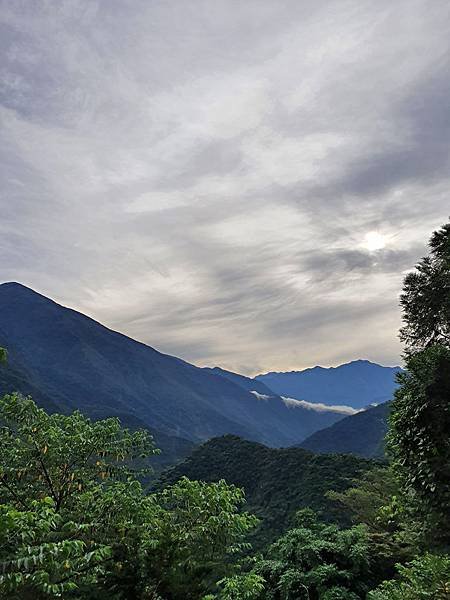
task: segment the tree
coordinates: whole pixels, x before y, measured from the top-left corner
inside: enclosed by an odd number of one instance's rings
[[[0,552],[1,566],[0,593],[5,590],[10,598],[28,598],[68,597],[94,586],[108,569],[113,547],[110,540],[118,538],[116,527],[119,523],[110,500],[107,512],[101,514],[88,502],[92,497],[108,499],[115,497],[123,512],[130,513],[129,497],[116,487],[122,480],[130,487],[129,478],[138,471],[132,467],[135,459],[154,453],[151,437],[144,431],[131,432],[121,428],[117,418],[93,422],[77,412],[71,415],[47,414],[30,399],[17,394],[9,394],[0,399],[0,508],[3,526],[0,530]],[[98,507],[106,505],[98,502]]]
[[[54,413],[50,415],[36,405],[33,400],[14,393],[0,399],[0,495],[0,501],[13,503],[26,509],[33,500],[47,496],[53,499],[56,511],[76,500],[78,491],[86,490],[111,477],[125,479],[137,471],[132,466],[135,461],[155,453],[151,437],[147,431],[131,432],[121,427],[118,419],[112,418],[93,422],[77,411],[68,416]]]
[[[390,427],[388,435],[388,443],[395,467],[400,476],[405,494],[415,494],[420,504],[421,514],[430,516],[428,526],[434,529],[429,533],[437,535],[445,542],[445,537],[449,534],[450,508],[450,350],[443,345],[436,345],[409,356],[406,363],[407,371],[399,376],[400,386],[395,394],[390,419]]]
[[[362,524],[348,529],[341,529],[334,525],[327,525],[320,522],[314,512],[309,509],[304,509],[297,514],[297,526],[286,533],[267,550],[268,558],[258,561],[253,571],[265,579],[264,599],[281,600],[358,600],[367,590],[367,578],[369,571],[368,543],[366,529]]]
[[[399,492],[398,481],[391,469],[387,466],[377,466],[365,473],[359,478],[353,480],[353,485],[343,492],[329,491],[326,496],[337,502],[351,514],[352,521],[356,523],[364,523],[371,532],[384,532],[389,527],[393,527],[392,516],[386,514],[385,508]]]
[[[5,363],[7,359],[7,352],[5,348],[0,347],[0,364],[3,363]]]
[[[218,582],[219,592],[217,595],[204,596],[203,600],[258,600],[264,590],[264,579],[260,576],[254,573],[243,573],[245,574],[233,575]]]
[[[427,554],[425,556],[415,558],[408,566],[397,565],[399,575],[399,579],[395,581],[385,581],[375,590],[368,594],[368,600],[448,600],[450,597],[450,559],[449,555],[443,556]]]
[[[422,529],[421,524],[416,521],[409,505],[404,501],[398,476],[390,465],[378,466],[367,472],[358,479],[353,480],[353,486],[342,492],[331,491],[327,494],[329,498],[339,503],[341,507],[350,512],[353,522],[365,524],[367,528],[369,549],[371,560],[371,579],[376,585],[387,577],[395,575],[395,565],[399,562],[407,562],[415,555],[418,542],[421,537]]]
[[[403,311],[403,317],[404,325],[400,331],[400,339],[406,344],[407,353],[422,349],[434,344],[450,345],[450,223],[446,223],[437,231],[433,233],[429,242],[430,254],[418,263],[414,272],[409,273],[404,280],[403,292],[400,301]]]
[[[75,591],[95,585],[100,575],[104,572],[111,555],[111,548],[92,539],[92,533],[86,531],[86,525],[65,519],[61,514],[56,512],[51,498],[45,498],[40,501],[32,501],[29,510],[20,510],[10,505],[0,505],[0,595],[11,600],[30,600],[55,597],[65,598],[73,595]]]
[[[117,418],[93,422],[77,412],[70,415],[47,414],[30,399],[12,393],[0,400],[0,550],[0,597],[19,599],[79,598],[85,600],[176,600],[195,599],[217,590],[217,580],[236,574],[235,562],[240,551],[247,548],[243,538],[258,519],[240,510],[245,498],[242,491],[221,481],[213,484],[192,482],[185,478],[161,491],[145,495],[139,479],[139,461],[154,452],[150,436],[144,431],[131,432],[121,428]]]
[[[227,483],[223,480],[216,483],[208,483],[192,481],[184,477],[176,483],[148,497],[144,503],[144,521],[148,530],[142,541],[143,560],[140,570],[148,574],[150,578],[158,583],[157,590],[163,597],[196,600],[209,591],[215,589],[217,580],[233,573],[235,568],[233,562],[242,550],[248,550],[250,545],[244,542],[245,536],[259,522],[256,517],[240,510],[245,501],[244,493],[241,489]]]

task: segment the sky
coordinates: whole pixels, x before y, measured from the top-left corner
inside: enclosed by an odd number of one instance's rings
[[[329,367],[361,357],[392,366],[400,362],[401,348],[397,336],[401,317],[398,302],[404,276],[425,253],[429,234],[447,220],[450,212],[450,5],[448,0],[90,0],[0,0],[0,281],[18,281],[123,333],[199,365],[216,365],[247,374],[298,369],[319,364]]]

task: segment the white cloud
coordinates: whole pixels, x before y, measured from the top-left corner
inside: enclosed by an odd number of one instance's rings
[[[321,403],[312,403],[307,401],[290,398],[286,397],[282,397],[283,400],[286,406],[293,408],[300,407],[310,410],[318,412],[332,412],[340,414],[351,415],[355,414],[362,411],[364,409],[358,410],[353,408],[349,406],[343,405],[328,405]]]
[[[249,393],[251,393],[259,400],[267,401],[268,400],[272,397],[269,395],[259,393],[256,391],[252,391]]]

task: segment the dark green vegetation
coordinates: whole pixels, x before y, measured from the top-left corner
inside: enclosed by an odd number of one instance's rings
[[[433,233],[429,243],[430,253],[417,264],[416,269],[405,277],[401,303],[403,310],[403,320],[404,324],[400,331],[400,339],[405,342],[407,352],[411,353],[428,347],[433,344],[442,344],[448,347],[450,343],[450,223],[446,223],[440,230]]]
[[[401,372],[401,367],[385,367],[366,360],[358,360],[336,367],[325,368],[318,366],[300,371],[296,371],[281,373],[274,372],[256,376],[256,380],[267,385],[271,389],[280,395],[316,403],[324,403],[330,405],[346,405],[355,408],[364,408],[372,404],[379,404],[391,400],[397,386],[395,378],[397,373]]]
[[[247,508],[261,519],[261,523],[256,532],[254,541],[258,546],[272,540],[294,523],[296,511],[301,508],[309,507],[320,513],[323,519],[348,524],[349,516],[347,512],[336,510],[336,504],[326,497],[326,492],[331,489],[342,491],[349,487],[353,478],[361,475],[373,466],[373,462],[347,455],[316,455],[300,448],[272,449],[257,443],[244,440],[234,436],[225,436],[211,440],[194,450],[190,457],[163,474],[160,484],[165,485],[172,484],[183,477],[208,482],[216,482],[222,478],[244,490],[247,502]]]
[[[282,446],[296,444],[313,432],[338,420],[342,416],[334,413],[315,413],[301,407],[288,408],[279,396],[273,393],[267,401],[261,401],[244,386],[208,370],[199,368],[177,358],[163,354],[150,347],[110,330],[82,314],[66,308],[19,284],[9,283],[0,285],[0,346],[8,348],[8,368],[0,366],[0,394],[16,389],[32,394],[38,404],[47,410],[65,413],[78,409],[91,418],[119,417],[126,425],[149,428],[158,440],[158,431],[165,436],[177,437],[197,443],[218,435],[232,433],[273,446]],[[161,446],[168,438],[161,436]]]
[[[397,392],[393,404],[388,439],[395,467],[401,480],[404,490],[416,499],[418,515],[433,533],[435,542],[449,543],[450,537],[450,349],[441,344],[434,344],[425,349],[409,355],[407,359],[408,372],[401,377],[401,386]]]
[[[0,597],[17,600],[53,598],[198,598],[208,591],[216,588],[215,582],[238,569],[228,559],[243,550],[245,533],[256,524],[256,518],[238,510],[243,502],[243,492],[223,482],[208,485],[184,479],[160,492],[146,495],[136,477],[139,472],[134,465],[154,452],[151,439],[145,431],[130,432],[121,428],[115,418],[93,422],[76,412],[70,416],[56,414],[50,415],[37,408],[33,401],[15,394],[5,396],[0,402],[0,534]]]
[[[344,531],[333,525],[326,525],[320,522],[312,511],[306,510],[298,512],[295,526],[271,546],[268,557],[258,562],[254,571],[262,576],[266,584],[266,599],[286,598],[334,598],[357,599],[363,597],[369,588],[370,564],[368,553],[369,547],[365,526],[355,526]]]
[[[347,417],[329,427],[314,433],[298,446],[317,453],[348,453],[368,458],[385,458],[385,438],[388,428],[388,419],[390,408],[390,403],[385,403]]]
[[[10,600],[91,599],[130,600],[413,600],[450,600],[449,404],[450,347],[445,332],[449,330],[441,284],[430,286],[427,279],[419,279],[413,293],[421,296],[418,314],[414,303],[403,304],[407,330],[406,373],[401,375],[390,412],[387,447],[391,462],[371,461],[349,455],[314,455],[300,448],[275,450],[231,436],[215,439],[196,449],[191,457],[165,474],[159,487],[145,491],[141,482],[146,475],[140,467],[151,462],[156,451],[147,430],[124,430],[116,418],[93,421],[76,411],[70,415],[46,413],[31,400],[15,393],[0,398],[0,597]],[[450,246],[441,236],[450,234],[449,226],[432,236],[431,246],[434,277],[448,275]],[[253,538],[260,546],[257,555],[248,542]],[[423,307],[433,306],[432,318]],[[420,313],[431,325],[424,328]]]

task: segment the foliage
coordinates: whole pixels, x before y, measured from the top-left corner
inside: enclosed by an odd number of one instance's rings
[[[427,554],[425,556],[416,558],[407,566],[398,565],[399,580],[393,581],[385,581],[375,590],[370,592],[368,596],[369,600],[449,600],[450,596],[450,556],[447,555],[443,556]]]
[[[353,486],[342,492],[330,491],[327,495],[352,515],[352,522],[366,524],[370,549],[372,581],[377,584],[388,576],[394,576],[396,562],[405,562],[413,557],[422,537],[422,525],[415,519],[410,507],[402,496],[399,479],[391,466],[387,465],[383,467],[377,467],[367,472],[360,478],[353,481]]]
[[[7,594],[11,600],[39,597],[62,597],[84,586],[92,585],[104,570],[112,552],[109,547],[89,539],[92,535],[87,524],[82,524],[67,520],[55,511],[54,502],[50,497],[39,501],[32,501],[29,511],[19,510],[10,505],[0,505],[0,591]]]
[[[339,502],[342,507],[350,511],[353,522],[366,524],[371,531],[385,531],[387,526],[392,525],[392,515],[386,514],[385,507],[399,492],[398,482],[392,470],[387,466],[378,466],[363,474],[360,478],[353,479],[352,486],[342,492],[330,491],[327,495],[330,499]]]
[[[264,579],[255,573],[247,573],[236,575],[223,579],[218,582],[219,590],[218,594],[214,596],[214,595],[205,596],[202,600],[212,600],[216,598],[218,600],[256,600],[260,598],[264,588]]]
[[[411,355],[407,359],[407,372],[399,377],[401,385],[396,393],[390,420],[389,445],[396,467],[401,476],[405,490],[415,492],[422,507],[422,513],[431,513],[435,522],[434,530],[449,534],[450,501],[450,350],[441,345],[435,345]]]
[[[142,458],[154,452],[150,435],[144,431],[131,432],[121,428],[119,420],[114,418],[93,422],[77,411],[68,416],[59,414],[48,415],[43,409],[38,408],[31,398],[25,398],[16,393],[0,398],[0,495],[0,502],[14,501],[27,509],[30,499],[47,496],[53,498],[56,512],[64,505],[76,500],[78,491],[86,490],[111,477],[125,479],[136,472],[131,465],[138,458]]]
[[[397,503],[388,503],[384,509],[385,514],[392,515],[392,506],[396,506],[396,516],[403,529],[409,524],[418,532],[416,550],[424,545],[430,548],[448,548],[450,540],[450,420],[450,225],[449,222],[431,236],[429,253],[405,279],[401,301],[404,325],[399,334],[406,345],[405,355],[407,372],[398,376],[399,387],[395,394],[389,422],[388,443],[395,473],[399,477],[400,489]],[[424,598],[450,598],[450,557],[427,554],[422,557],[418,556],[407,566],[397,565],[400,580],[386,581],[368,596],[373,600],[414,600]]]
[[[146,495],[136,477],[141,471],[134,466],[135,459],[154,451],[148,433],[127,431],[114,419],[92,422],[76,411],[71,415],[48,415],[30,400],[14,393],[0,400],[0,467],[1,471],[0,538],[0,596],[13,599],[28,598],[138,599],[196,599],[217,589],[216,580],[235,575],[238,553],[248,547],[243,538],[258,519],[240,510],[244,500],[242,491],[221,481],[213,484],[189,481],[185,478],[163,490]]]
[[[294,600],[307,599],[312,600],[337,599],[356,600],[367,591],[365,580],[369,572],[368,541],[365,527],[361,525],[346,529],[341,529],[335,525],[327,525],[319,521],[313,511],[305,509],[297,514],[297,526],[290,530],[268,549],[266,558],[257,563],[254,571],[266,580],[264,598],[276,600]]]
[[[247,502],[247,508],[262,520],[252,539],[254,545],[260,548],[273,541],[289,527],[293,525],[296,512],[301,508],[309,507],[320,513],[323,519],[347,525],[351,522],[346,514],[341,510],[336,510],[336,504],[325,496],[329,488],[341,492],[349,487],[353,478],[365,472],[378,463],[353,456],[337,455],[315,455],[301,448],[272,449],[257,443],[244,440],[235,436],[228,435],[220,438],[215,438],[196,448],[189,458],[168,471],[161,477],[160,486],[171,484],[184,475],[190,479],[210,482],[222,479],[244,489]]]
[[[249,547],[243,540],[248,531],[257,524],[257,518],[239,510],[245,500],[242,490],[222,481],[208,484],[182,478],[180,481],[148,497],[145,504],[148,508],[145,520],[148,531],[141,548],[145,551],[144,565],[145,570],[158,584],[158,591],[165,597],[176,598],[195,599],[213,587],[217,579],[233,572],[233,566],[230,559]]]
[[[450,223],[446,223],[437,231],[433,233],[429,243],[430,254],[418,263],[414,272],[409,273],[405,278],[400,302],[403,309],[403,317],[404,325],[400,331],[400,339],[405,342],[408,353],[422,349],[437,343],[450,345]]]
[[[0,363],[6,363],[7,359],[7,352],[5,348],[0,347]]]

